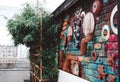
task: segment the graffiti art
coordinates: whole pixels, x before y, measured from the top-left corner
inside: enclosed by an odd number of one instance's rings
[[[100,0],[94,0],[92,7],[92,12],[96,15],[98,15],[102,7],[102,4]]]
[[[65,60],[63,64],[63,68],[62,69],[67,72],[70,72],[70,59],[69,61],[70,57],[72,60],[72,54],[66,54]]]
[[[86,37],[87,35],[88,37],[88,33],[93,33],[94,32],[95,22],[94,15],[90,12],[89,12],[84,16],[83,21],[83,31]]]
[[[109,0],[103,0],[103,4],[104,2],[105,4],[109,2]]]
[[[80,45],[79,47],[80,43],[81,39],[82,39],[81,32],[81,27],[79,26],[75,23],[73,29],[73,35],[75,42],[76,43],[74,43],[76,48],[80,49]]]
[[[85,55],[87,50],[87,49],[86,45],[87,47],[87,42],[91,41],[93,37],[94,28],[95,26],[95,22],[93,14],[90,12],[89,12],[84,16],[83,21],[83,31],[85,35],[85,39],[84,37],[81,42],[81,44],[80,48],[81,46],[80,51],[81,55]]]
[[[60,39],[62,40],[62,45],[64,48],[68,47],[68,46],[72,39],[73,31],[72,33],[72,28],[68,23],[65,27],[64,25],[64,29],[61,33]]]
[[[86,0],[82,2],[84,3],[79,3],[82,5],[75,5],[72,11],[64,12],[63,17],[61,17],[63,23],[61,24],[62,26],[61,34],[60,39],[61,37],[60,52],[59,57],[60,61],[59,65],[61,69],[74,75],[85,79],[91,82],[118,82],[118,76],[119,78],[118,71],[118,63],[119,65],[118,56],[118,36],[117,17],[117,5],[115,1],[116,0],[96,0],[88,1],[90,0]],[[92,2],[88,4],[90,5],[85,5],[89,2]],[[62,19],[63,18],[64,16],[64,19]]]
[[[109,50],[113,50],[114,49],[115,50],[116,49],[117,51],[118,47],[118,42],[113,42],[115,43],[110,42],[106,44],[106,48]]]
[[[108,75],[109,81],[107,82],[115,82],[115,76],[110,74]]]
[[[98,70],[98,76],[99,80],[102,80],[103,78],[104,82],[106,82],[106,79],[107,75],[108,74],[104,73],[104,68],[106,67],[102,66],[99,66],[97,70]]]
[[[80,17],[82,10],[82,8],[78,7],[78,9],[77,7],[74,13],[77,18],[81,18]]]
[[[104,40],[107,41],[109,39],[110,35],[110,29],[108,25],[104,25],[102,28],[101,34]]]
[[[108,65],[113,66],[114,65],[115,57],[111,55],[107,58],[107,61]]]
[[[116,26],[115,26],[113,22],[115,14],[116,14],[118,10],[117,5],[113,8],[110,19],[110,22],[112,31],[117,35],[118,34],[118,30]]]
[[[71,70],[72,74],[79,76],[79,70],[80,72],[79,68],[79,64],[80,65],[78,61],[71,60]]]
[[[101,49],[102,45],[99,43],[95,43],[94,45],[94,49]]]
[[[97,57],[97,53],[94,49],[91,54],[91,57],[93,61],[96,61],[98,56]]]
[[[111,34],[108,40],[108,41],[113,42],[118,41],[118,36],[114,34]]]

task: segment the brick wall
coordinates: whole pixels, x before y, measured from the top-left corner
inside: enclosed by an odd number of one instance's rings
[[[74,10],[70,12],[66,12],[66,13],[63,17],[63,23],[61,27],[61,34],[60,39],[61,37],[60,49],[59,64],[59,68],[60,68],[65,71],[73,74],[79,77],[81,77],[88,80],[92,82],[118,82],[118,35],[113,32],[110,20],[113,9],[116,6],[117,2],[116,0],[104,0],[100,3],[102,3],[102,7],[98,15],[94,15],[95,21],[95,28],[93,34],[93,38],[91,41],[87,42],[87,45],[86,54],[81,55],[81,47],[80,47],[82,39],[86,37],[85,36],[83,32],[82,20],[84,20],[78,16],[80,15],[76,15],[75,13],[79,12],[81,8],[85,11],[85,13],[91,12],[91,7],[93,3],[92,0],[90,4],[87,3],[90,2],[86,0],[81,3],[83,4],[75,8],[72,9]],[[80,31],[79,32],[80,36],[81,37],[77,38],[75,36],[75,32],[74,28],[76,23],[80,30],[78,30],[76,26],[76,30]],[[117,15],[115,14],[113,22],[114,22],[115,28],[117,27]],[[104,27],[108,28],[107,35],[108,36],[104,35],[104,31],[106,30],[103,30]],[[72,31],[72,35],[69,35],[70,29],[71,27]],[[103,31],[103,36],[102,37],[102,33]],[[96,57],[96,59],[92,58],[95,57]],[[108,34],[109,31],[110,34]],[[104,2],[107,1],[109,2]],[[64,46],[63,44],[64,42]],[[77,48],[76,46],[77,44]],[[63,29],[64,28],[66,29]]]

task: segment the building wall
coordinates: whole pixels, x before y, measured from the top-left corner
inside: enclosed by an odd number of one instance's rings
[[[91,82],[118,82],[118,35],[116,29],[117,31],[117,14],[116,11],[114,15],[113,13],[115,11],[114,7],[116,6],[117,2],[117,0],[95,0],[96,1],[101,1],[101,5],[97,4],[98,8],[96,12],[94,12],[92,11],[92,7],[94,2],[94,0],[85,0],[77,7],[73,7],[72,6],[71,11],[65,13],[62,17],[63,22],[61,26],[60,40],[59,63],[59,68],[65,71],[73,74],[79,77],[86,79]],[[88,19],[85,19],[85,16],[89,13],[93,13],[92,14],[93,15],[90,14],[86,18]],[[85,15],[80,13],[83,12],[84,10],[85,14]],[[113,15],[113,20],[111,20],[112,16],[112,13]],[[94,29],[90,30],[92,29],[90,27],[94,27]],[[114,23],[114,26],[112,26],[112,23]],[[85,26],[87,26],[87,29],[85,29]],[[88,32],[86,35],[85,32]],[[93,23],[95,22],[95,26]],[[92,15],[94,18],[93,20]]]
[[[0,45],[0,58],[15,58],[17,55],[17,48],[14,46],[8,46]]]
[[[29,48],[24,45],[18,45],[17,48],[17,58],[28,58],[29,56]]]

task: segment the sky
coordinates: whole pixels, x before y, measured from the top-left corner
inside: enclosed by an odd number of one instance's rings
[[[6,26],[7,25],[7,21],[8,20],[4,19],[3,15],[4,16],[8,17],[8,19],[12,18],[14,15],[15,14],[19,13],[21,8],[23,8],[24,4],[27,3],[36,3],[37,0],[1,0],[0,3],[0,44],[3,45],[12,45],[13,43],[14,42],[10,39],[13,38],[9,35],[9,31],[8,33]],[[65,0],[39,0],[39,3],[43,3],[44,7],[51,12],[52,12]]]
[[[11,19],[15,14],[19,14],[21,10],[24,6],[25,3],[30,3],[35,4],[37,0],[0,0],[0,45],[14,45],[14,43],[12,39],[12,37],[7,30],[7,20],[3,17],[5,16],[9,19]],[[52,12],[65,0],[39,0],[39,3],[42,3],[45,8],[51,12]],[[26,46],[20,45],[18,47],[18,58],[22,58],[26,57],[25,54],[26,53],[28,53],[25,51],[28,51],[28,48],[24,47]]]
[[[0,6],[4,6],[17,7],[21,7],[26,3],[36,3],[37,0],[9,0],[10,1],[6,0],[1,0],[0,2]],[[40,2],[38,3],[43,3],[47,9],[49,9],[51,11],[55,10],[64,0],[38,0]]]

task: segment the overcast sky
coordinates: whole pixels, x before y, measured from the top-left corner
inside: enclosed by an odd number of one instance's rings
[[[12,39],[11,41],[11,36],[10,36],[8,31],[7,30],[6,25],[7,21],[4,19],[3,15],[9,18],[13,17],[14,14],[19,13],[20,10],[26,2],[29,3],[34,3],[38,0],[1,0],[0,3],[0,44],[3,45],[12,45],[13,43]],[[48,10],[52,12],[65,0],[39,0],[39,2],[44,4],[44,7],[48,9]]]

